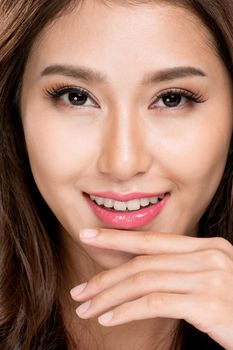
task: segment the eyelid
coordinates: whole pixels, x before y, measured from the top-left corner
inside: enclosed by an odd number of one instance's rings
[[[174,87],[175,88],[170,88],[163,90],[158,93],[157,93],[155,97],[160,98],[165,95],[169,94],[170,93],[174,93],[186,95],[191,97],[195,97],[197,99],[204,99],[203,95],[200,91],[196,91],[196,92],[186,89]]]
[[[199,103],[203,103],[207,101],[207,99],[205,99],[203,95],[200,91],[196,91],[196,92],[190,90],[184,89],[182,88],[175,87],[171,88],[168,88],[163,90],[158,93],[153,97],[152,102],[149,107],[149,109],[154,109],[150,107],[152,106],[162,98],[166,96],[166,95],[177,94],[188,99],[190,101],[188,102]],[[162,109],[169,109],[171,110],[175,108],[180,108],[178,107],[171,108],[167,107],[159,107]]]
[[[90,99],[94,102],[95,106],[99,108],[99,102],[97,98],[93,96],[93,95],[90,91],[85,88],[70,84],[67,84],[59,83],[52,86],[50,87],[52,88],[45,88],[44,91],[45,95],[49,98],[52,98],[58,101],[59,101],[62,96],[70,92],[83,92],[87,94]],[[80,107],[70,104],[70,107],[77,108],[79,108],[83,106],[80,106]]]

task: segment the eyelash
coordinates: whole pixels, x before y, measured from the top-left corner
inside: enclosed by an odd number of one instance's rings
[[[68,93],[78,93],[84,93],[87,97],[94,101],[97,107],[97,103],[95,102],[95,98],[91,95],[89,91],[83,88],[67,85],[57,85],[59,86],[55,86],[49,89],[45,89],[44,91],[46,96],[56,101],[59,101],[60,97]]]
[[[154,104],[159,102],[162,99],[172,95],[176,95],[181,97],[182,98],[186,98],[190,101],[188,102],[198,103],[198,104],[206,102],[206,100],[201,93],[197,92],[193,92],[186,90],[178,88],[173,88],[171,89],[165,90],[159,93],[156,97],[156,98],[151,105],[153,106]],[[170,109],[170,110],[179,108],[179,106],[175,107],[156,107],[156,108],[161,110],[164,109]]]
[[[197,92],[197,93],[182,89],[178,88],[174,88],[166,90],[165,90],[161,92],[156,96],[155,95],[155,99],[150,106],[149,109],[154,109],[165,110],[163,109],[173,110],[179,108],[179,106],[175,107],[150,107],[152,106],[156,103],[157,103],[162,99],[172,95],[180,95],[181,98],[186,98],[190,101],[188,102],[199,103],[203,103],[207,101],[204,98],[201,93]],[[47,97],[51,98],[56,101],[59,101],[62,96],[68,93],[76,92],[81,93],[83,93],[89,98],[93,101],[96,106],[92,106],[92,107],[96,107],[99,105],[95,102],[95,98],[91,95],[89,91],[83,88],[67,85],[59,85],[53,87],[49,89],[45,89],[45,93]],[[71,108],[76,108],[84,107],[82,105],[78,106],[76,106],[71,104]]]

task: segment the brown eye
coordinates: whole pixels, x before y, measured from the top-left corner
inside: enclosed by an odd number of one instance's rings
[[[60,91],[60,98],[65,104],[69,104],[75,106],[82,106],[87,107],[92,106],[96,106],[96,104],[95,102],[86,91],[79,89],[71,89],[64,91]]]
[[[84,105],[87,101],[89,96],[88,95],[87,93],[83,91],[78,91],[80,92],[70,92],[67,94],[68,99],[71,104],[80,106]]]
[[[196,103],[202,103],[206,102],[206,101],[201,94],[198,94],[190,91],[179,89],[175,89],[175,88],[160,93],[156,98],[152,105],[151,104],[150,109],[156,109],[156,108],[161,110],[164,109],[168,109],[168,110],[173,108],[182,107],[189,103],[195,104]]]
[[[68,87],[52,88],[51,90],[47,89],[45,91],[46,95],[52,98],[56,101],[62,101],[65,105],[81,107],[94,107],[98,108],[99,107],[88,91],[84,90],[85,89],[72,87],[66,86]]]
[[[176,94],[172,93],[174,94],[168,94],[162,97],[162,101],[165,106],[170,108],[179,106],[179,104],[180,104],[182,100],[182,96],[180,94]]]

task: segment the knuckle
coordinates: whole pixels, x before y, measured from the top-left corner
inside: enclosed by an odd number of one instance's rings
[[[136,273],[142,270],[143,267],[144,269],[151,265],[152,265],[153,261],[154,263],[155,257],[151,258],[150,256],[143,255],[139,255],[137,256],[128,262],[130,270],[130,271],[134,271],[132,272]]]
[[[129,261],[130,268],[134,271],[135,271],[135,273],[139,271],[140,271],[141,267],[142,267],[145,260],[145,257],[141,255],[142,256],[137,256],[133,259]]]
[[[209,249],[206,254],[208,256],[204,257],[214,266],[221,269],[229,268],[231,264],[230,265],[230,260],[228,256],[221,250],[214,248],[210,249]]]
[[[211,295],[221,295],[224,285],[226,285],[226,277],[227,277],[224,272],[220,271],[212,271],[208,273],[208,294]]]
[[[158,296],[156,299],[155,294],[149,294],[146,298],[146,306],[148,310],[150,310],[156,308],[158,305]]]
[[[95,297],[92,302],[95,306],[100,305],[106,305],[109,301],[108,294],[104,292],[101,293],[96,296]]]
[[[166,304],[165,296],[163,294],[157,293],[152,293],[148,295],[147,296],[145,300],[146,302],[146,308],[147,306],[148,310],[156,310],[160,307],[159,306],[164,304],[165,302]]]
[[[143,234],[143,239],[146,241],[150,242],[151,240],[151,233],[147,231],[143,231],[142,236]]]
[[[140,271],[142,272],[139,272],[132,276],[132,281],[133,285],[138,285],[146,283],[147,277],[147,273],[144,271]]]
[[[142,235],[142,243],[139,247],[138,245],[137,251],[138,249],[138,254],[143,254],[145,253],[145,249],[147,249],[153,245],[153,242],[155,238],[155,236],[153,232],[151,232],[145,231],[141,233]]]
[[[91,287],[91,289],[98,290],[102,288],[104,285],[105,287],[106,281],[106,275],[107,275],[105,271],[104,271],[102,272],[101,272],[97,275],[94,277],[93,278],[89,283],[89,284]]]
[[[214,238],[210,238],[210,239],[217,248],[223,250],[229,251],[229,248],[232,252],[232,244],[226,239],[222,237],[212,237]]]

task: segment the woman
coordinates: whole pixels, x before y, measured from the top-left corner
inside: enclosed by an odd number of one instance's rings
[[[0,54],[1,191],[0,330],[1,349],[144,349],[233,349],[233,297],[232,170],[232,121],[233,109],[232,92],[233,8],[231,0],[213,1],[106,1],[0,0],[1,23]]]

